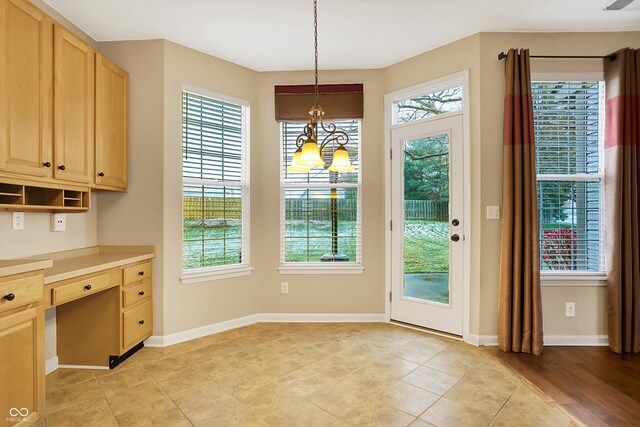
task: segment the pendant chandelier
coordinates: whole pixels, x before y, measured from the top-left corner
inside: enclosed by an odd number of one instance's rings
[[[324,112],[318,103],[319,94],[318,85],[318,51],[317,10],[317,0],[314,0],[314,41],[315,61],[314,66],[315,86],[315,102],[309,112],[310,118],[303,131],[296,139],[297,149],[294,154],[290,166],[286,169],[291,172],[310,172],[312,168],[325,167],[332,172],[347,172],[356,169],[351,164],[348,153],[345,147],[349,140],[348,135],[343,131],[338,129],[334,123],[324,123],[322,119]],[[332,163],[327,167],[323,157],[332,153]],[[324,136],[321,142],[318,141],[318,130],[324,131]]]

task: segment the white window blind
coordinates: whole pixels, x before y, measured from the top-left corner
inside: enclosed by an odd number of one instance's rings
[[[537,81],[532,83],[538,188],[541,271],[566,270],[580,272],[601,272],[605,271],[604,260],[602,209],[603,164],[602,157],[604,90],[604,83],[597,81]]]
[[[346,146],[352,163],[356,168],[353,172],[335,173],[323,168],[312,169],[310,173],[290,172],[286,170],[296,149],[296,138],[303,131],[304,123],[281,122],[282,147],[281,236],[281,260],[282,264],[293,263],[338,263],[359,263],[361,248],[360,175],[359,168],[360,120],[344,120],[334,122],[337,126],[348,134],[350,141]],[[328,167],[331,161],[333,149],[330,144],[323,154]],[[321,142],[325,133],[320,129],[318,138]],[[345,257],[328,257],[333,254],[339,254]]]
[[[183,271],[196,272],[213,267],[248,264],[248,190],[246,164],[248,107],[183,90],[183,156]]]

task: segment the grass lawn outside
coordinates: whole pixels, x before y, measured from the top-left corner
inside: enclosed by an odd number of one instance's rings
[[[239,220],[228,220],[226,223],[220,220],[194,221],[187,220],[184,224],[184,250],[185,268],[194,268],[238,263],[240,258],[241,236],[241,225]],[[405,273],[447,273],[449,261],[448,223],[443,221],[407,220],[405,224]],[[331,221],[322,221],[286,220],[287,262],[318,262],[323,254],[331,253]],[[356,221],[341,220],[338,224],[338,236],[339,252],[348,255],[351,262],[356,261]],[[205,242],[203,251],[202,238]]]
[[[441,221],[405,220],[404,263],[404,267],[405,273],[445,273],[449,271],[449,231],[448,222]]]

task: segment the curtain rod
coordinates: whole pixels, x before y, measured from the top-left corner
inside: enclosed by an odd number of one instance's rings
[[[610,55],[600,56],[584,56],[580,55],[576,56],[562,55],[530,55],[530,58],[535,58],[558,59],[603,59],[607,58],[611,59],[615,59],[615,55],[611,54]],[[505,52],[500,52],[498,55],[498,60],[506,59],[507,55]]]

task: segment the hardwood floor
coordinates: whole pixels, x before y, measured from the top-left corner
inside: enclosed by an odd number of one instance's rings
[[[543,356],[501,352],[496,348],[488,348],[492,355],[507,363],[552,398],[570,414],[588,426],[640,426],[640,355],[618,355],[613,353],[606,347],[545,347]]]

